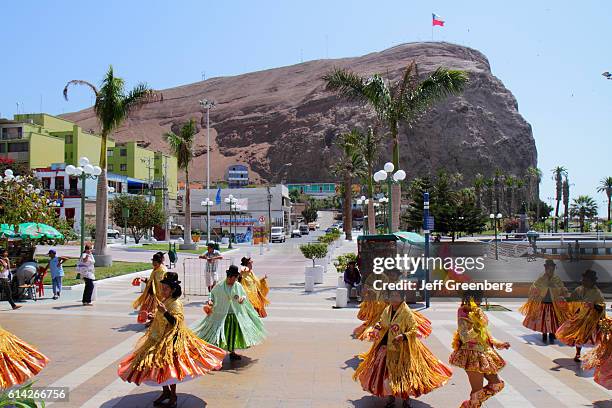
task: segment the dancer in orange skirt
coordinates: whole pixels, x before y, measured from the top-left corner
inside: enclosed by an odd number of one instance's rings
[[[180,282],[176,273],[168,272],[160,284],[160,290],[163,300],[158,303],[157,310],[152,323],[146,333],[138,342],[134,352],[129,355],[119,364],[118,375],[125,381],[138,385],[143,384],[163,387],[163,391],[159,398],[154,401],[154,406],[173,407],[177,406],[176,384],[187,381],[211,371],[220,369],[226,352],[196,337],[194,333],[185,326],[184,320],[183,305],[178,299],[181,295]]]
[[[240,276],[239,281],[244,288],[248,299],[261,318],[267,317],[267,313],[264,307],[270,304],[269,300],[266,298],[269,292],[269,288],[267,284],[267,274],[262,278],[257,278],[253,272],[253,262],[251,258],[243,257],[241,260]]]
[[[605,305],[603,296],[600,290],[596,287],[597,275],[595,271],[588,269],[582,274],[582,285],[577,287],[572,293],[568,300],[572,303],[569,305],[570,311],[574,310],[573,315],[559,327],[556,333],[557,338],[567,345],[576,347],[576,354],[573,361],[580,362],[582,345],[587,344],[595,344],[598,324],[599,320],[605,317]]]
[[[153,255],[152,260],[153,269],[149,278],[147,279],[145,288],[143,292],[133,303],[133,308],[136,309],[140,308],[137,319],[138,323],[145,323],[153,318],[153,315],[157,307],[157,303],[161,300],[161,281],[164,277],[167,271],[167,269],[164,263],[164,255],[161,251]]]
[[[0,390],[4,390],[21,384],[37,375],[46,365],[50,361],[47,357],[25,342],[16,336],[0,327]]]
[[[485,314],[480,308],[483,295],[482,291],[466,291],[463,296],[462,303],[458,311],[458,327],[453,340],[453,352],[449,358],[449,362],[453,365],[462,368],[466,371],[471,387],[470,398],[461,404],[461,408],[480,408],[484,402],[501,391],[504,387],[504,382],[499,378],[498,373],[506,364],[502,357],[494,349],[508,349],[511,345],[506,342],[501,342],[493,338],[488,329],[488,320]],[[483,387],[485,377],[488,382],[487,386]]]
[[[392,407],[395,403],[395,398],[403,399],[403,407],[410,407],[409,398],[424,395],[445,384],[452,375],[452,371],[433,355],[433,354],[418,338],[418,324],[412,311],[396,292],[390,298],[390,305],[386,307],[377,326],[376,340],[357,368],[353,379],[360,382],[364,390],[379,397],[388,397],[386,407]]]
[[[598,322],[598,333],[596,337],[596,347],[585,355],[583,365],[584,369],[595,369],[594,381],[609,390],[612,390],[612,317],[605,317]]]
[[[565,298],[569,294],[562,280],[555,273],[556,264],[553,260],[547,259],[544,265],[545,271],[533,284],[530,289],[528,301],[518,310],[525,316],[523,325],[532,330],[542,333],[542,340],[545,344],[548,338],[548,342],[553,343],[555,339],[555,333],[560,326],[569,316],[567,305]]]

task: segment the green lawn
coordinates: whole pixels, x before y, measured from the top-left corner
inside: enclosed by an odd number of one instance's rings
[[[167,253],[169,248],[167,244],[144,244],[141,246],[132,246],[129,248],[134,248],[155,251],[162,251]],[[206,251],[206,247],[202,247],[194,250],[183,250],[179,249],[177,244],[177,252],[184,253],[198,254],[202,254]],[[228,250],[227,248],[220,248],[219,251],[224,252]]]
[[[135,272],[151,269],[152,267],[150,263],[114,261],[111,267],[95,267],[95,275],[97,280],[124,275]],[[84,282],[80,279],[76,280],[76,267],[77,259],[68,259],[63,265],[63,267],[65,274],[63,281],[63,286],[70,286],[82,283]],[[49,259],[48,257],[36,257],[40,266],[46,266]],[[51,277],[49,272],[44,279],[44,284],[51,284]]]

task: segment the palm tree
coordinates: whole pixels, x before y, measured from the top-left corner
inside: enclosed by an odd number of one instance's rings
[[[439,67],[425,79],[420,81],[416,63],[412,62],[406,69],[401,79],[395,82],[385,81],[379,73],[369,77],[363,77],[349,70],[337,68],[323,77],[326,84],[326,90],[336,92],[348,99],[367,103],[374,109],[381,124],[388,127],[393,144],[393,163],[397,171],[400,167],[399,126],[404,122],[410,127],[416,123],[419,117],[437,102],[442,100],[451,95],[457,95],[461,93],[468,81],[467,72]],[[401,189],[399,184],[394,184],[392,197],[393,221],[393,231],[399,226],[399,221],[401,198]]]
[[[607,204],[607,212],[608,228],[608,232],[612,231],[611,213],[612,195],[612,177],[606,177],[601,180],[596,192],[605,192],[608,201]]]
[[[477,173],[474,178],[474,180],[473,184],[476,201],[476,206],[480,209],[482,209],[482,199],[483,189],[485,185],[485,179],[483,175],[479,173]]]
[[[529,213],[530,207],[529,209],[530,204],[534,197],[536,190],[536,186],[538,187],[537,190],[539,193],[539,186],[541,182],[542,176],[542,172],[539,168],[535,167],[530,167],[527,169],[528,183],[528,198],[527,202],[528,204],[528,208],[527,212]],[[535,219],[537,223],[538,219],[540,211],[540,203],[539,194],[537,194],[536,201],[536,212]]]
[[[191,214],[190,191],[190,186],[189,167],[194,157],[193,146],[197,130],[195,120],[191,119],[181,127],[178,135],[172,132],[168,132],[163,135],[164,140],[168,143],[170,149],[177,158],[177,167],[185,172],[185,207],[184,244],[190,247],[192,243],[191,232]]]
[[[488,206],[489,212],[490,214],[495,212],[494,204],[495,200],[495,182],[494,178],[489,178],[485,179],[485,185],[488,191],[488,201],[489,199]]]
[[[504,179],[505,189],[508,193],[506,197],[507,197],[507,212],[509,217],[513,217],[515,208],[514,205],[515,192],[516,184],[516,179],[513,175],[509,175]]]
[[[572,204],[570,208],[570,214],[573,216],[578,216],[580,224],[580,231],[584,233],[584,224],[586,218],[591,218],[597,215],[598,208],[597,204],[593,198],[589,196],[584,195],[580,195],[579,197],[574,199]]]
[[[500,210],[500,204],[503,199],[503,186],[504,176],[500,169],[496,169],[493,180],[494,184],[495,198],[495,205],[494,212],[499,214]]]
[[[364,179],[368,189],[368,205],[367,209],[368,219],[368,230],[371,234],[375,234],[376,228],[374,206],[374,186],[373,179],[374,167],[378,159],[380,146],[381,138],[378,134],[377,129],[370,127],[365,134],[358,132],[359,136],[356,147],[361,157],[362,161],[365,166],[362,179]]]
[[[554,230],[556,232],[558,232],[558,222],[559,208],[562,197],[563,177],[567,175],[567,169],[562,166],[557,166],[552,170],[553,174],[553,180],[555,181],[556,189],[556,205],[555,209]]]
[[[361,135],[358,130],[352,130],[351,132],[342,134],[337,142],[338,146],[342,152],[342,156],[338,163],[332,169],[333,173],[342,178],[343,182],[344,197],[343,202],[343,228],[346,236],[346,240],[352,240],[352,185],[354,178],[364,171],[365,165],[358,149],[359,140]]]
[[[132,112],[144,104],[158,99],[163,100],[163,96],[150,88],[144,83],[140,83],[127,93],[125,89],[125,84],[123,79],[115,76],[111,65],[108,70],[99,89],[89,82],[81,80],[72,80],[67,83],[63,91],[64,98],[68,101],[68,90],[71,85],[83,85],[89,87],[93,92],[95,96],[94,111],[101,128],[100,166],[102,171],[98,178],[96,202],[96,233],[95,242],[96,264],[102,266],[106,266],[112,263],[111,255],[107,253],[108,202],[107,169],[107,140],[114,131],[119,128]]]
[[[569,231],[569,206],[570,190],[570,186],[567,175],[563,178],[562,187],[562,199],[564,207],[564,231],[567,232]]]

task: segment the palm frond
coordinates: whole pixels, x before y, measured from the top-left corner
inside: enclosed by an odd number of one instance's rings
[[[126,111],[129,114],[146,104],[155,102],[159,101],[163,101],[163,94],[152,89],[145,83],[139,83],[127,94],[123,100],[123,106]]]
[[[435,103],[449,96],[461,94],[468,82],[468,75],[464,71],[450,70],[443,68],[439,68],[427,78],[418,84],[418,86],[411,92],[405,95],[404,101],[400,117],[405,120],[409,120],[424,112],[428,109]]]
[[[352,100],[364,100],[365,98],[364,92],[365,84],[365,79],[350,70],[335,68],[333,71],[323,76],[323,79],[326,83],[325,90],[336,92],[345,98]]]
[[[82,80],[70,80],[65,86],[63,90],[63,95],[66,101],[67,99],[68,101],[68,90],[71,85],[80,85],[87,86],[93,91],[97,98],[98,94],[98,90],[94,85],[89,82]]]

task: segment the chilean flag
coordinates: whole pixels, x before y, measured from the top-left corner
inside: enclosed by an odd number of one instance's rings
[[[444,26],[444,20],[439,16],[434,13],[432,13],[432,26]]]

